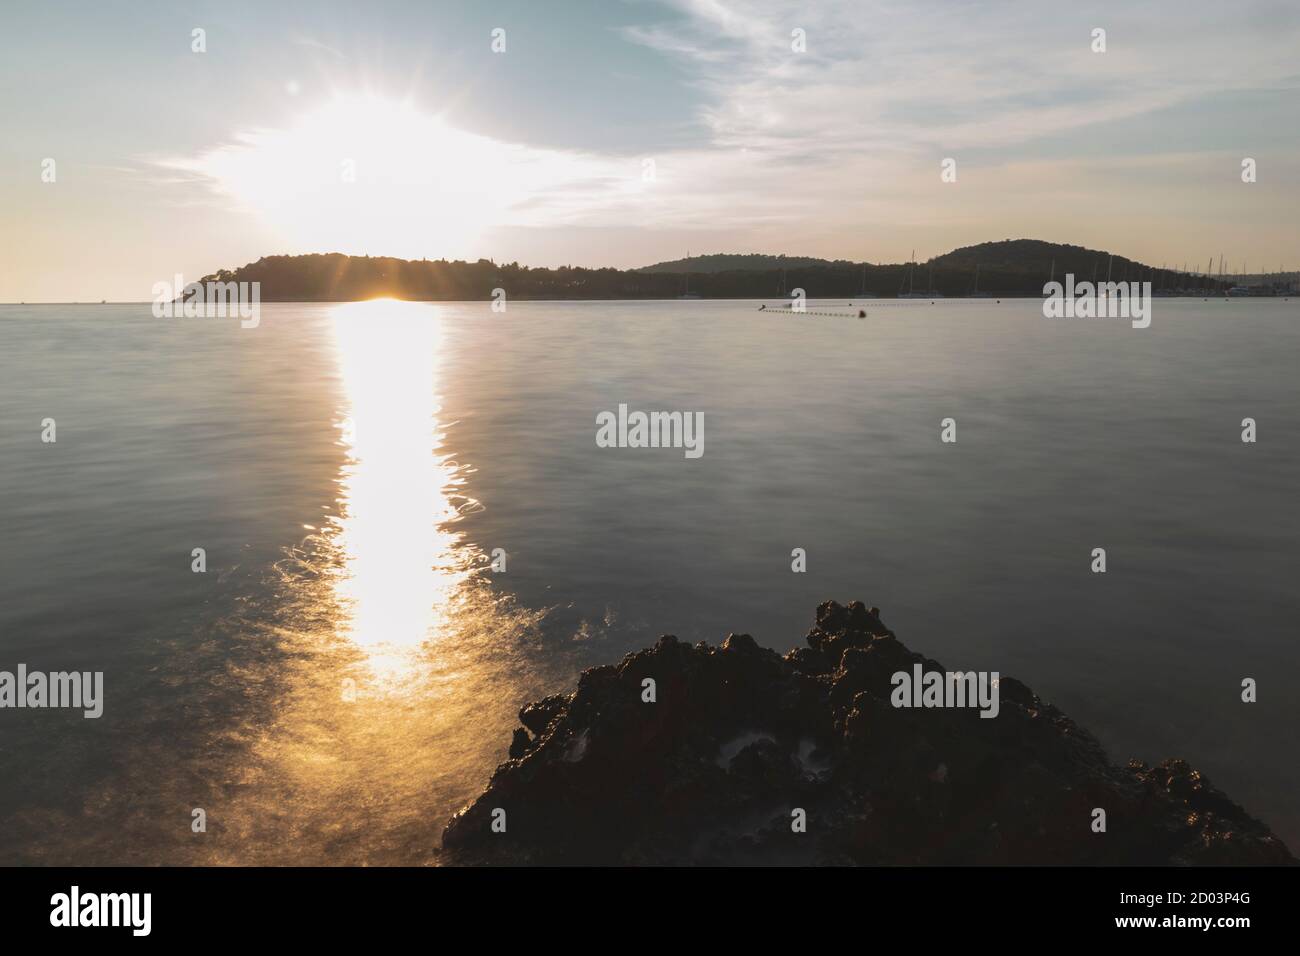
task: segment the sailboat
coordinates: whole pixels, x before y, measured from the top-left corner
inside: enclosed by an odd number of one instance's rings
[[[1157,286],[1153,294],[1154,296],[1165,297],[1171,297],[1175,295],[1175,291],[1168,286],[1169,280],[1169,274],[1166,268],[1167,263],[1163,263],[1157,274],[1157,279],[1154,281]]]
[[[702,297],[697,293],[692,293],[689,289],[689,263],[690,255],[688,250],[687,259],[688,263],[687,270],[684,277],[684,288],[682,294],[678,295],[678,299],[689,300],[699,299]]]
[[[912,280],[915,262],[914,264],[915,251],[913,250],[908,262],[909,268],[905,279],[908,289],[907,293],[903,292],[903,285],[901,282],[897,298],[909,298],[913,297],[912,286]]]
[[[865,261],[863,264],[861,290],[855,298],[877,298],[876,294],[867,290],[867,264]]]
[[[983,298],[987,298],[992,297],[990,292],[980,292],[978,288],[980,266],[978,262],[975,271],[973,289],[968,297]]]
[[[1096,297],[1099,301],[1108,299],[1108,288],[1111,282],[1111,275],[1113,259],[1113,254],[1108,254],[1108,261],[1106,279],[1106,284],[1107,288],[1098,289]]]
[[[908,285],[908,291],[904,293],[900,291],[898,298],[911,298],[924,299],[941,297],[938,293],[932,292],[924,292],[918,293],[914,291],[915,249],[913,250],[911,261],[909,262]],[[930,275],[932,280],[933,263],[930,263]]]
[[[937,291],[934,286],[933,279],[933,260],[930,260],[927,282],[929,289],[929,298],[940,298],[944,297],[942,293]]]

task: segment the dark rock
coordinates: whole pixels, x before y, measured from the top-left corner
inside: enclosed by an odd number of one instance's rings
[[[531,749],[532,743],[532,739],[524,728],[518,728],[514,731],[511,745],[508,752],[510,759],[517,759],[521,758]]]
[[[561,714],[571,698],[566,695],[553,695],[542,700],[526,705],[519,713],[521,724],[535,735],[540,735],[545,732],[551,722]]]
[[[482,795],[448,822],[442,840],[452,862],[664,864],[1294,864],[1282,841],[1181,760],[1116,767],[1093,737],[1019,681],[1000,678],[998,717],[986,720],[973,708],[894,708],[891,675],[920,663],[926,672],[944,668],[908,650],[881,621],[877,608],[828,602],[820,606],[806,645],[781,657],[745,635],[729,635],[721,647],[687,645],[665,635],[654,647],[581,674],[576,694],[551,696],[522,709],[509,754]],[[508,811],[508,832],[492,833],[491,813],[498,806]],[[1107,832],[1092,832],[1093,808],[1106,810]],[[807,831],[793,833],[790,820],[797,809],[807,814]],[[655,680],[656,702],[642,701],[644,679]]]

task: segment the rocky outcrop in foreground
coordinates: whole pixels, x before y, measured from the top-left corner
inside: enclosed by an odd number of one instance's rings
[[[804,647],[780,657],[745,635],[730,635],[721,647],[689,646],[665,635],[654,647],[582,673],[576,693],[549,697],[523,708],[507,762],[498,767],[483,795],[452,818],[442,835],[449,862],[568,864],[1294,864],[1284,843],[1182,760],[1114,766],[1092,736],[1017,680],[1000,678],[998,716],[988,720],[973,708],[897,708],[891,704],[892,674],[943,668],[907,649],[881,621],[875,607],[823,603]],[[654,679],[655,702],[643,701],[645,677]],[[1094,832],[1095,809],[1105,810],[1106,832]],[[806,831],[796,833],[800,809],[806,816]]]

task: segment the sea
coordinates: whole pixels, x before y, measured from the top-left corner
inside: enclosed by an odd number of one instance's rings
[[[692,643],[744,632],[781,653],[802,643],[821,601],[865,601],[907,645],[952,669],[994,671],[1022,680],[1097,736],[1116,762],[1181,757],[1299,848],[1300,634],[1300,301],[1156,299],[1148,329],[1117,319],[1048,319],[1036,299],[884,300],[810,302],[806,314],[717,300],[461,303],[263,304],[255,328],[232,318],[155,318],[149,304],[0,306],[0,671],[103,673],[102,715],[71,708],[0,707],[0,864],[439,864],[441,828],[505,759],[519,708],[670,634]],[[694,415],[700,452],[597,442],[599,420],[620,410]]]

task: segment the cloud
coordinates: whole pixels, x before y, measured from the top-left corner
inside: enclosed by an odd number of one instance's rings
[[[1083,17],[1039,2],[936,3],[887,0],[809,4],[784,0],[670,0],[682,15],[677,23],[627,31],[627,38],[684,61],[709,99],[702,114],[716,145],[803,150],[810,139],[825,149],[842,150],[883,145],[927,150],[940,141],[953,148],[1011,146],[1039,136],[1156,110],[1212,92],[1276,85],[1294,71],[1297,18],[1285,17],[1272,29],[1243,14],[1242,6],[1205,3],[1158,9],[1159,5],[1100,4]],[[1107,52],[1093,53],[1091,32],[1098,25],[1107,30]],[[791,32],[804,30],[808,52],[792,52]]]
[[[299,35],[290,37],[290,42],[295,45],[324,52],[337,59],[343,60],[348,59],[346,55],[338,49],[313,38]]]
[[[968,196],[960,213],[939,180],[939,160],[954,156],[966,174],[977,168],[986,191],[981,215],[996,221],[998,195],[1013,201],[1030,144],[1055,139],[1058,162],[1036,157],[1034,187],[1054,179],[1061,203],[1041,208],[1040,216],[1081,214],[1087,202],[1122,197],[1127,189],[1120,174],[1089,201],[1076,187],[1079,167],[1067,144],[1107,135],[1107,125],[1140,119],[1231,91],[1283,88],[1293,81],[1300,17],[1273,3],[1092,4],[1084,11],[1036,2],[919,3],[911,0],[806,3],[796,0],[668,0],[680,16],[669,22],[624,30],[625,37],[678,61],[702,96],[699,118],[709,132],[709,148],[668,157],[660,168],[679,169],[673,206],[658,218],[685,223],[706,219],[710,225],[771,221],[849,230],[869,215],[895,222],[942,222],[946,213],[975,215]],[[1162,154],[1158,127],[1143,142],[1115,141],[1113,154]],[[1106,29],[1106,53],[1093,52],[1093,29]],[[806,37],[806,53],[791,49],[795,29]]]
[[[1191,170],[1204,171],[1152,133],[1104,144],[1108,124],[1138,122],[1228,91],[1271,89],[1294,82],[1294,57],[1300,19],[1265,4],[1227,6],[1199,1],[1193,9],[1105,2],[1082,12],[1016,0],[944,4],[885,0],[809,4],[792,0],[670,0],[675,18],[623,30],[625,38],[675,60],[699,94],[698,118],[708,132],[706,144],[643,156],[536,148],[465,134],[428,117],[365,106],[290,130],[246,130],[202,155],[165,164],[201,176],[281,230],[295,230],[304,246],[364,220],[367,245],[382,247],[385,229],[410,250],[431,234],[446,248],[500,227],[726,232],[734,236],[737,249],[812,243],[825,254],[852,254],[846,240],[870,226],[886,226],[892,244],[952,246],[944,227],[966,225],[993,235],[1047,235],[1064,223],[1141,204],[1141,190],[1152,189],[1151,167],[1165,164],[1177,185],[1194,189]],[[338,157],[360,154],[370,180],[363,189],[338,189]],[[940,161],[957,158],[960,187],[940,183]],[[1107,52],[1092,52],[1093,28],[1106,29]],[[438,224],[422,231],[409,226],[413,211]],[[791,49],[795,30],[806,36],[806,53]],[[361,145],[350,145],[343,134],[361,132]],[[1125,232],[1135,237],[1145,226],[1133,221]],[[1178,231],[1162,213],[1159,229]],[[394,138],[390,126],[409,127]]]
[[[246,128],[196,155],[154,158],[160,181],[196,185],[206,195],[259,220],[296,249],[328,248],[361,253],[382,250],[394,255],[465,254],[482,231],[500,226],[578,225],[589,221],[596,212],[622,209],[645,189],[636,161],[575,151],[544,149],[506,142],[458,130],[406,103],[358,93],[340,96],[300,116],[286,128]]]

